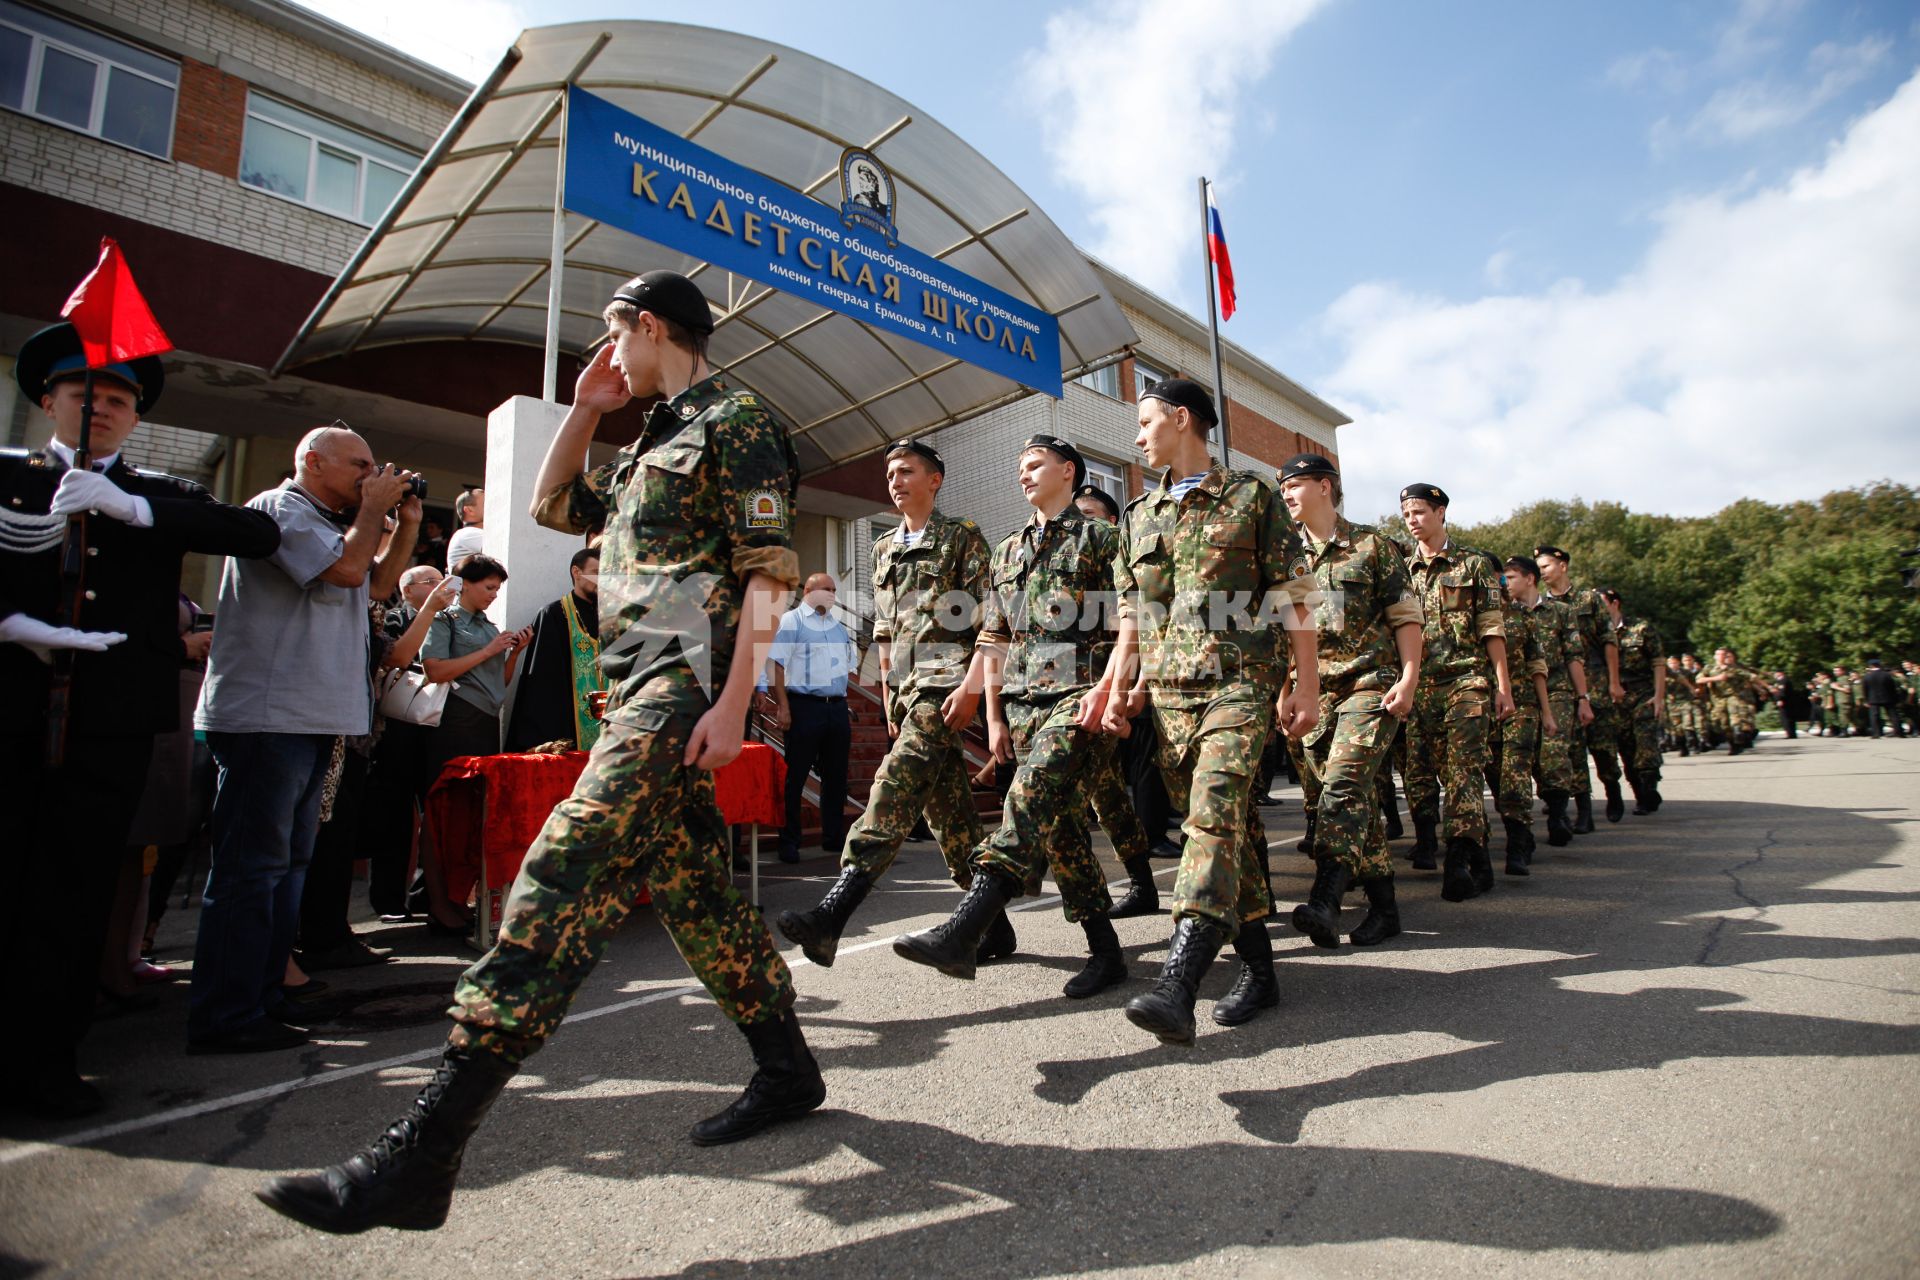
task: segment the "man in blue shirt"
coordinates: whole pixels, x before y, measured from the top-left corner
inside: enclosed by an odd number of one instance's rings
[[[850,718],[846,698],[848,674],[858,665],[858,652],[850,633],[832,614],[837,588],[831,575],[818,572],[807,579],[802,603],[782,618],[770,653],[771,692],[776,705],[776,719],[785,736],[786,756],[785,824],[778,847],[782,862],[798,862],[803,789],[808,773],[816,770],[820,779],[819,806],[822,817],[822,847],[826,853],[839,854],[844,841],[847,774],[851,737]]]

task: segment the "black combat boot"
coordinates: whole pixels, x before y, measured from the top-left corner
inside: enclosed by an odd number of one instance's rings
[[[945,921],[928,930],[895,938],[892,949],[902,958],[937,969],[948,976],[973,980],[983,943],[997,918],[1003,918],[1004,904],[1019,893],[1019,886],[996,872],[979,869],[954,913]]]
[[[1575,835],[1592,834],[1595,829],[1593,821],[1591,797],[1590,793],[1575,794],[1574,799],[1576,815],[1572,830]]]
[[[1606,795],[1605,814],[1607,821],[1614,823],[1620,822],[1626,813],[1619,777],[1602,780]]]
[[[1311,855],[1313,851],[1317,822],[1317,810],[1309,809],[1306,813],[1306,825],[1305,832],[1296,846],[1297,851],[1301,853]]]
[[[1635,800],[1635,805],[1631,812],[1636,816],[1644,816],[1651,813],[1651,809],[1647,807],[1641,775],[1636,771],[1627,771],[1625,775],[1626,780]]]
[[[1369,903],[1368,913],[1361,923],[1349,936],[1349,941],[1356,946],[1373,946],[1396,936],[1402,931],[1395,897],[1394,880],[1391,874],[1358,881]]]
[[[1194,1009],[1198,985],[1225,941],[1224,932],[1216,922],[1200,917],[1187,917],[1177,923],[1160,977],[1151,990],[1130,1000],[1124,1008],[1129,1020],[1169,1044],[1192,1044],[1195,1026]]]
[[[1475,841],[1462,837],[1449,840],[1446,854],[1441,893],[1442,898],[1451,902],[1463,902],[1471,899],[1480,891],[1472,867],[1475,852],[1485,856]]]
[[[1316,946],[1326,949],[1336,949],[1339,944],[1338,928],[1342,898],[1352,882],[1351,872],[1347,864],[1333,857],[1325,857],[1319,861],[1315,880],[1310,890],[1308,902],[1297,907],[1292,911],[1291,923],[1296,930],[1309,936]]]
[[[821,1071],[805,1042],[796,1015],[789,1009],[778,1018],[739,1026],[751,1048],[757,1069],[740,1097],[721,1112],[694,1125],[690,1137],[696,1146],[715,1146],[742,1140],[776,1123],[804,1115],[819,1107],[827,1095]]]
[[[1649,812],[1657,812],[1663,802],[1659,789],[1660,776],[1656,771],[1641,774],[1641,781],[1644,794],[1644,804]]]
[[[1017,949],[1017,938],[1009,917],[1003,908],[991,921],[980,943],[976,959],[981,962],[1013,957]]]
[[[1130,887],[1124,898],[1107,912],[1108,919],[1132,918],[1158,914],[1159,898],[1151,867],[1151,860],[1147,855],[1127,860],[1123,865],[1130,876]]]
[[[1089,959],[1079,974],[1067,982],[1063,989],[1065,996],[1076,999],[1087,998],[1123,981],[1128,974],[1118,938],[1108,917],[1091,917],[1081,922],[1089,947]]]
[[[1279,997],[1270,936],[1267,931],[1268,919],[1263,918],[1241,924],[1234,941],[1234,950],[1242,963],[1240,972],[1228,993],[1215,1003],[1211,1015],[1213,1021],[1220,1026],[1236,1026],[1251,1020],[1262,1010],[1278,1006]]]
[[[866,872],[853,868],[843,868],[838,878],[815,908],[802,914],[784,910],[777,919],[778,928],[788,940],[800,946],[805,956],[814,963],[823,967],[832,967],[840,938],[851,916],[870,891],[872,881]]]
[[[1528,859],[1533,842],[1529,825],[1512,818],[1503,818],[1506,835],[1506,853],[1505,874],[1515,876],[1529,876]]]
[[[1549,846],[1564,847],[1571,843],[1573,834],[1568,820],[1567,807],[1569,795],[1562,791],[1546,791],[1544,795]]]
[[[1491,865],[1489,849],[1484,841],[1472,842],[1469,855],[1469,868],[1477,893],[1484,894],[1491,891],[1494,885],[1494,877]]]
[[[1437,836],[1437,821],[1434,817],[1409,809],[1416,835],[1415,842],[1410,852],[1411,865],[1416,869],[1427,870],[1435,869],[1438,849]]]
[[[1405,833],[1396,796],[1390,788],[1385,794],[1383,806],[1387,840],[1391,841],[1403,838]]]
[[[1683,759],[1691,756],[1690,735],[1682,734],[1679,739],[1678,746],[1678,753]]]
[[[309,1227],[336,1234],[355,1234],[380,1225],[406,1230],[432,1230],[445,1223],[465,1147],[506,1084],[519,1070],[496,1053],[446,1048],[439,1066],[406,1115],[392,1124],[370,1147],[317,1173],[275,1178],[254,1194],[269,1207]]]

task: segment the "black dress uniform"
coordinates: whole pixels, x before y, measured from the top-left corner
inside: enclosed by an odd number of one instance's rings
[[[146,778],[154,737],[179,727],[179,675],[186,657],[178,631],[178,592],[185,553],[263,557],[276,551],[280,532],[265,513],[221,503],[192,481],[131,467],[120,457],[104,473],[119,488],[148,502],[153,526],[140,527],[96,513],[85,518],[83,597],[71,626],[87,632],[121,632],[127,638],[103,651],[74,653],[65,752],[58,768],[47,759],[47,719],[52,667],[21,643],[0,643],[0,776],[20,802],[9,807],[17,826],[1,844],[0,867],[17,905],[5,944],[11,988],[10,1049],[0,1052],[11,1098],[47,1113],[77,1115],[99,1108],[99,1096],[78,1080],[74,1049],[90,1018],[117,875]],[[0,620],[19,613],[50,623],[58,616],[65,521],[47,514],[68,461],[51,446],[39,452],[0,449]],[[16,363],[16,378],[35,404],[79,346],[70,326],[60,324],[31,338]],[[159,364],[137,361],[141,412],[158,394]]]

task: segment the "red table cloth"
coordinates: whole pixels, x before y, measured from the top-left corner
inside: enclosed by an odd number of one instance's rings
[[[425,820],[446,876],[449,898],[462,903],[473,889],[484,855],[487,886],[497,888],[509,885],[554,806],[569,795],[588,761],[586,752],[559,755],[511,754],[450,759],[433,785],[425,804]],[[785,760],[765,743],[747,743],[737,759],[714,774],[719,809],[727,822],[778,826],[784,823]]]

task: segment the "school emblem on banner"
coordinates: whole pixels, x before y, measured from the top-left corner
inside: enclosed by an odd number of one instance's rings
[[[840,172],[843,201],[841,211],[842,225],[850,228],[857,223],[881,235],[890,248],[898,244],[898,235],[894,219],[895,189],[893,178],[884,165],[869,151],[851,147],[842,153]]]
[[[769,488],[757,490],[748,495],[746,524],[750,528],[784,528],[786,523],[783,497],[778,491]]]

